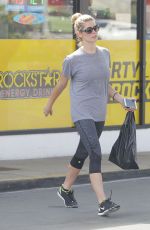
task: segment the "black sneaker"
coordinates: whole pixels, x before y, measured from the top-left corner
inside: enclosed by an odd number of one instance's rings
[[[78,204],[75,198],[74,199],[74,195],[73,190],[65,191],[62,186],[60,186],[57,192],[57,194],[64,202],[65,207],[72,208],[78,208]]]
[[[107,216],[109,213],[114,212],[120,209],[120,205],[118,205],[113,202],[109,199],[108,199],[104,201],[99,205],[98,215],[103,216]]]
[[[111,189],[111,191],[110,198],[104,201],[99,205],[98,214],[98,215],[103,216],[107,216],[110,214],[108,213],[114,212],[120,209],[120,205],[118,205],[111,201],[112,191]]]

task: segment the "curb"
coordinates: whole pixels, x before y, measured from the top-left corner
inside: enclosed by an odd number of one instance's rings
[[[48,188],[57,187],[61,184],[62,184],[64,180],[64,176],[62,177],[55,177],[43,178],[39,178],[20,180],[16,180],[6,181],[0,182],[0,192],[8,192],[26,190],[38,188]],[[110,181],[117,180],[133,178],[150,177],[150,169],[144,169],[142,170],[129,170],[123,171],[107,172],[103,173],[103,178],[104,182],[106,181]],[[90,175],[79,175],[77,179],[75,184],[83,184],[90,183],[89,176]]]

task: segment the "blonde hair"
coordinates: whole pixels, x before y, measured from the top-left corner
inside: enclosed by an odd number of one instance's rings
[[[94,21],[95,23],[95,19],[91,16],[87,14],[76,13],[72,15],[71,20],[72,23],[74,27],[75,35],[76,33],[76,38],[77,42],[81,42],[81,38],[77,36],[77,32],[81,31],[84,27],[84,23],[88,21]]]
[[[74,27],[75,33],[78,31],[81,31],[83,29],[84,23],[91,20],[95,22],[95,19],[91,16],[87,14],[76,13],[72,15],[71,20],[72,23]]]

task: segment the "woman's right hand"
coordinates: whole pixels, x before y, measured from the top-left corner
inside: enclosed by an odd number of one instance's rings
[[[47,104],[44,108],[43,113],[44,111],[45,116],[52,115],[53,114],[52,107],[51,105]]]
[[[55,101],[62,92],[67,85],[68,80],[65,76],[61,76],[60,80],[59,81],[53,90],[51,95],[50,96],[46,105],[44,108],[43,113],[44,111],[45,116],[51,115],[53,114],[52,107]]]

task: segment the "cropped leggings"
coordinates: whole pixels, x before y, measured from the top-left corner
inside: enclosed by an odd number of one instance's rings
[[[84,163],[85,159],[89,156],[89,173],[96,173],[101,172],[101,149],[99,141],[99,136],[100,138],[104,125],[104,121],[98,122],[93,121],[95,120],[89,119],[83,119],[85,120],[80,120],[76,122],[75,123],[76,128],[80,136],[80,140],[76,152],[70,162],[71,166],[72,166],[78,169],[81,169]]]

